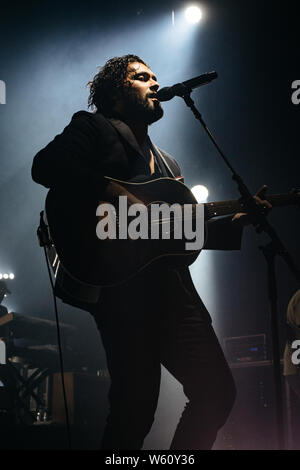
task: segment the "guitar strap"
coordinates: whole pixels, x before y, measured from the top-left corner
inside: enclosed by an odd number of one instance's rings
[[[150,140],[153,150],[155,151],[157,155],[165,166],[169,174],[172,178],[176,178],[175,174],[174,173],[171,169],[166,159],[162,154],[161,152],[155,144]]]

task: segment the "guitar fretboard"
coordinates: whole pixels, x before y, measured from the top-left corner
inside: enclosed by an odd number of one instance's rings
[[[207,203],[204,204],[205,208],[205,218],[209,219],[214,217],[227,215],[245,211],[243,204],[238,200],[229,200],[226,201]],[[277,207],[295,204],[300,202],[299,199],[299,192],[293,192],[295,193],[279,194],[270,196],[266,196],[265,199],[270,202],[273,207]]]

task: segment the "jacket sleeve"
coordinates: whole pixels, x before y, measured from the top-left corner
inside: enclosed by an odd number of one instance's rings
[[[237,250],[241,249],[241,244],[243,229],[237,222],[232,222],[232,217],[234,216],[230,216],[208,221],[206,224],[206,236],[204,245],[202,249],[229,250]]]
[[[90,187],[107,184],[101,171],[100,162],[100,158],[95,158],[95,149],[99,148],[99,130],[91,117],[91,114],[83,111],[74,114],[70,123],[61,134],[57,135],[47,146],[38,152],[33,161],[32,170],[32,177],[34,181],[48,188],[61,187],[71,185],[76,185],[83,187]]]

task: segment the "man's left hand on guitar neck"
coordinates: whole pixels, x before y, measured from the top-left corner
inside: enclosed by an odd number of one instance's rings
[[[260,206],[263,210],[265,214],[269,214],[268,213],[272,208],[272,204],[271,206],[270,202],[265,199],[265,194],[267,189],[267,185],[263,185],[257,192],[254,196],[253,196],[258,206]],[[242,212],[242,213],[236,213],[232,219],[232,222],[237,223],[243,227],[252,224],[251,216],[246,213]]]

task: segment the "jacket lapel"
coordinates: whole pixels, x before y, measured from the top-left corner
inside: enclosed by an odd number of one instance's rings
[[[140,156],[146,161],[146,159],[142,152],[141,148],[139,146],[133,133],[127,124],[122,121],[118,119],[113,118],[109,118],[110,123],[114,126],[119,133]],[[164,176],[168,176],[175,177],[174,174],[166,160],[158,149],[152,142],[148,136],[149,142],[153,152],[156,154],[156,159],[161,161],[161,171]],[[147,164],[148,166],[148,161]],[[169,170],[169,175],[168,173]]]
[[[136,152],[144,158],[143,154],[139,146],[133,133],[127,124],[126,125],[123,121],[113,118],[108,118],[111,123],[121,135],[133,148]]]

